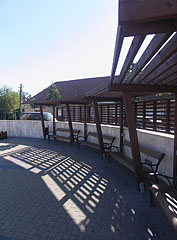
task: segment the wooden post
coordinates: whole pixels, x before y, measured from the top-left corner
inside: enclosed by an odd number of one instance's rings
[[[46,139],[45,128],[45,126],[43,114],[43,110],[42,105],[38,105],[40,106],[40,114],[41,118],[42,128],[44,139]]]
[[[104,147],[102,133],[100,122],[98,108],[97,102],[94,100],[93,102],[94,108],[94,112],[96,125],[97,131],[98,139],[100,150],[101,155],[103,156],[104,151]]]
[[[56,118],[58,121],[58,107],[56,107]]]
[[[74,137],[72,124],[70,110],[69,104],[67,103],[66,105],[67,111],[68,125],[69,125],[70,133],[70,138],[71,146],[74,141]]]
[[[173,177],[176,177],[177,175],[177,93],[175,93],[175,118],[174,133],[174,155],[173,170]]]
[[[87,106],[88,105],[84,104],[84,136],[85,140],[87,136]]]
[[[57,134],[56,133],[55,124],[55,106],[53,104],[53,135]]]
[[[124,93],[124,98],[126,115],[129,133],[130,141],[131,148],[133,161],[134,163],[134,167],[136,179],[137,186],[139,191],[144,191],[143,177],[141,161],[140,155],[140,151],[139,146],[138,139],[135,122],[133,109],[133,105],[132,98],[130,94]]]
[[[137,102],[134,102],[134,112],[135,124],[137,128]]]
[[[122,153],[123,149],[123,102],[121,102],[120,105],[120,150]]]

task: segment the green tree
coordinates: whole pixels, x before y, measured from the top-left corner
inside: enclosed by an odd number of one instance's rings
[[[33,109],[37,107],[37,104],[35,98],[32,98],[30,102],[31,109],[32,107]]]
[[[61,97],[61,95],[57,88],[55,84],[53,84],[49,87],[47,95],[47,100],[59,100]]]
[[[7,86],[2,86],[4,87],[0,88],[0,119],[7,119],[7,115],[10,114],[15,114],[17,109],[19,109],[19,93],[17,92],[12,91],[12,89]]]

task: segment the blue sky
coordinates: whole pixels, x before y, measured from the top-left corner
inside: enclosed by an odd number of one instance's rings
[[[0,88],[4,85],[11,86],[16,92],[21,82],[24,86],[23,90],[33,95],[47,87],[53,82],[66,80],[110,75],[114,49],[116,33],[118,14],[117,0],[91,0],[87,1],[79,0],[24,0],[0,0],[0,31],[1,35],[0,40]]]

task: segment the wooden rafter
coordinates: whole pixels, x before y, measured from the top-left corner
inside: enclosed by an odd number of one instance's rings
[[[173,33],[166,33],[164,34],[156,34],[144,52],[139,60],[136,64],[132,71],[129,75],[126,81],[126,83],[131,83],[133,80],[140,72],[143,68],[157,52],[168,39],[172,34]]]
[[[158,78],[159,80],[165,78],[163,77],[167,78],[167,76],[164,76],[164,72],[165,73],[169,70],[171,73],[171,69],[176,66],[177,62],[177,53],[173,55],[166,61],[161,65],[154,71],[151,73],[149,77],[145,78],[143,82],[141,83],[146,84],[148,84],[154,81],[155,81],[157,85],[158,81],[159,83]]]
[[[174,54],[177,52],[177,34],[175,34],[163,48],[154,58],[147,66],[142,72],[136,79],[134,82],[135,84],[139,84],[146,78],[156,69],[168,59]]]
[[[129,51],[125,60],[120,74],[119,83],[121,83],[126,75],[126,74],[128,71],[132,62],[134,59],[138,51],[144,40],[146,36],[144,35],[140,36],[135,36],[129,49]]]
[[[115,74],[115,73],[117,66],[120,54],[122,45],[123,43],[123,38],[121,26],[118,26],[116,39],[115,48],[113,61],[111,74],[110,81],[110,82],[114,82],[113,81]]]
[[[159,84],[163,85],[161,84],[165,85],[167,81],[168,82],[171,78],[172,77],[174,78],[177,74],[177,66],[175,65],[174,67],[168,70],[158,78],[153,81],[153,84]]]

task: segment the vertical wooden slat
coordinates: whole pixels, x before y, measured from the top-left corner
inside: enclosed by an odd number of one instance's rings
[[[73,122],[75,122],[75,107],[73,105]]]
[[[110,112],[109,105],[107,105],[107,124],[111,123],[110,122]]]
[[[169,133],[170,131],[170,100],[168,100],[170,99],[166,100],[166,133]]]
[[[84,136],[85,140],[87,136],[87,106],[88,105],[84,104]]]
[[[118,104],[115,104],[115,125],[117,125],[117,112]]]
[[[155,132],[156,128],[156,123],[157,109],[157,101],[154,100],[153,103],[153,129]]]
[[[176,177],[177,175],[177,93],[175,93],[175,118],[174,133],[174,154],[173,169],[173,176]]]
[[[135,124],[137,128],[137,102],[134,102],[134,114]]]
[[[44,139],[46,139],[45,128],[45,126],[43,114],[43,110],[42,105],[38,105],[40,106],[40,112],[41,120],[42,128]]]
[[[103,109],[101,104],[100,107],[100,123],[103,123]]]
[[[123,149],[123,102],[121,102],[120,105],[120,150],[122,153]]]
[[[95,119],[97,131],[98,139],[100,150],[101,155],[103,155],[104,151],[104,147],[103,140],[102,132],[100,122],[98,108],[97,102],[95,100],[93,101],[94,107]]]
[[[87,106],[88,114],[88,121],[90,124],[90,106]]]
[[[70,107],[68,103],[66,105],[67,110],[67,114],[68,122],[70,133],[70,143],[72,144],[74,141],[74,137],[72,123],[70,109]]]
[[[144,130],[146,127],[146,104],[147,103],[143,102],[143,113],[142,126]]]
[[[53,135],[57,134],[56,133],[55,120],[55,106],[53,106]]]
[[[81,123],[82,119],[82,107],[80,105],[79,110],[79,120]]]
[[[142,167],[141,163],[140,152],[139,146],[138,139],[135,122],[134,118],[133,105],[132,98],[130,94],[124,93],[124,97],[126,116],[128,125],[128,129],[129,133],[130,141],[132,156],[134,164],[135,175],[136,177],[137,186],[139,191],[143,191],[144,190],[143,179]]]

